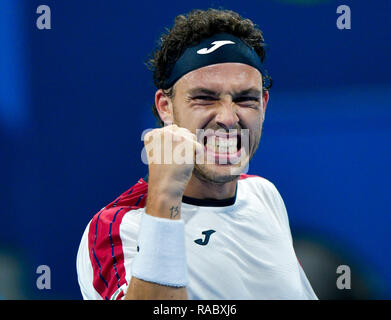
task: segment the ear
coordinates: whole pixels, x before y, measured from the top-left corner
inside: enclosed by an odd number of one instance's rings
[[[269,99],[269,92],[270,91],[267,90],[263,91],[262,101],[263,107],[263,121],[265,117],[265,114],[267,106]]]
[[[172,124],[173,122],[173,111],[172,102],[170,98],[164,93],[162,89],[160,89],[156,91],[155,96],[155,102],[156,108],[161,120],[163,121],[165,125],[168,124]]]

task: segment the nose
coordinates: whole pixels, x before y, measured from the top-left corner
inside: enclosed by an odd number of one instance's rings
[[[237,124],[239,123],[239,118],[237,114],[236,106],[231,102],[233,101],[226,101],[219,106],[215,119],[216,123],[218,125],[226,130],[237,128]]]

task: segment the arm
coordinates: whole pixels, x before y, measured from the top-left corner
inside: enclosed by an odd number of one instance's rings
[[[125,299],[130,300],[144,299],[149,300],[183,300],[187,299],[187,292],[186,287],[180,287],[180,288],[161,285],[139,279],[132,276]],[[176,200],[168,200],[168,197],[163,196],[155,198],[150,192],[147,201],[146,213],[153,213],[159,217],[165,217],[168,219],[180,219],[180,207],[181,201]]]
[[[133,277],[129,285],[128,291],[125,297],[125,300],[187,300],[187,291],[185,287],[181,288],[178,288],[160,285],[153,283],[141,280]]]
[[[156,217],[171,220],[179,220],[181,217],[180,213],[182,197],[186,186],[191,176],[195,164],[177,164],[173,163],[153,164],[148,157],[149,168],[148,197],[146,207],[146,214]],[[160,299],[164,300],[175,299],[187,299],[187,292],[186,287],[175,287],[163,285],[143,280],[136,277],[132,276],[125,299]],[[193,145],[196,137],[186,130],[175,126],[168,126],[168,127],[153,130],[151,134],[160,141],[164,134],[168,134],[171,141],[177,141],[173,143],[172,151],[178,143],[187,143]],[[164,155],[164,146],[161,151]],[[149,140],[147,135],[145,140]]]

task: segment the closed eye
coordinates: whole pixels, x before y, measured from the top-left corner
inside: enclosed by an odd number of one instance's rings
[[[239,97],[234,99],[233,101],[237,104],[242,107],[246,107],[251,108],[258,109],[258,108],[260,104],[260,98],[256,97],[246,96],[242,96],[244,97]]]
[[[211,101],[215,101],[218,99],[216,98],[211,96],[207,96],[205,95],[203,96],[196,96],[191,99],[196,100]]]
[[[235,99],[234,98],[234,102],[238,103],[242,102],[253,101],[258,102],[261,100],[257,97],[239,97]]]

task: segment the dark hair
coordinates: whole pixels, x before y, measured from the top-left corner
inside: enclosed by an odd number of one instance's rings
[[[243,18],[237,13],[229,10],[223,10],[213,9],[201,10],[197,9],[190,12],[186,15],[178,15],[175,19],[172,29],[166,29],[167,33],[163,34],[160,38],[157,49],[153,53],[147,64],[148,68],[153,71],[153,77],[154,83],[157,88],[162,88],[164,81],[170,74],[172,68],[187,47],[198,43],[202,40],[210,37],[217,33],[229,33],[239,38],[255,50],[259,56],[262,63],[265,59],[266,54],[264,40],[262,32],[251,20]],[[272,85],[272,79],[267,75],[263,75],[263,90],[269,90]],[[159,116],[155,104],[153,104],[153,114],[157,118],[160,125],[164,125]],[[174,93],[172,87],[164,91],[167,96],[172,97]]]

